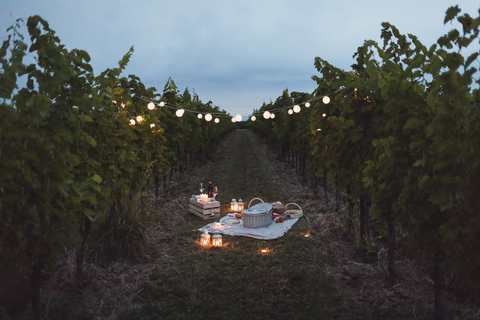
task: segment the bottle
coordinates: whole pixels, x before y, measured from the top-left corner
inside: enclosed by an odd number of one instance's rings
[[[209,198],[213,198],[213,188],[212,183],[213,182],[209,181],[208,190],[208,196]]]

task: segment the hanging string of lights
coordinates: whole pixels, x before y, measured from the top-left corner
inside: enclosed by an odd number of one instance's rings
[[[185,109],[163,101],[157,102],[140,97],[133,94],[132,97],[147,102],[147,108],[152,111],[159,107],[161,108],[166,107],[174,110],[177,117],[182,117],[186,111],[197,115],[198,120],[204,118],[208,122],[212,120],[214,115],[215,115],[214,123],[219,123],[221,117],[230,117],[229,113],[223,112],[219,113],[207,112]],[[256,121],[256,115],[263,114],[264,119],[275,119],[275,113],[282,111],[287,110],[288,114],[299,113],[302,105],[309,109],[311,102],[321,99],[324,104],[330,104],[330,96],[344,89],[343,87],[333,92],[325,95],[321,95],[317,97],[296,105],[273,109],[261,112],[253,112],[250,121]],[[141,122],[145,119],[140,115],[133,117],[127,110],[128,114],[132,117],[129,121],[130,125],[134,125]],[[238,122],[242,121],[242,116],[239,114],[231,118],[231,122]],[[151,128],[155,127],[155,123],[150,123]],[[125,109],[125,105],[122,102],[121,106]],[[323,117],[327,116],[323,113]],[[116,103],[116,100],[111,102]]]

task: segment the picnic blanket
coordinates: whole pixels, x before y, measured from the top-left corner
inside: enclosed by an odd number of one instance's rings
[[[266,227],[256,228],[244,228],[242,219],[235,219],[234,214],[228,214],[222,218],[217,222],[213,222],[197,230],[202,231],[207,231],[211,233],[218,232],[226,235],[235,236],[244,236],[264,240],[270,240],[279,238],[285,234],[298,220],[298,218],[293,219],[289,219],[281,223],[272,222],[272,224]],[[234,225],[233,221],[240,222]]]

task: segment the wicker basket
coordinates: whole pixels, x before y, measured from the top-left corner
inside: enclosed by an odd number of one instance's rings
[[[248,209],[242,211],[243,215],[243,224],[245,228],[258,228],[268,226],[272,223],[272,205],[269,203],[265,203],[262,199],[258,198],[254,198],[249,202]],[[256,204],[255,206],[251,207],[251,203],[255,200],[259,200],[263,203]]]
[[[303,216],[303,211],[301,207],[298,204],[294,203],[289,203],[285,205],[285,209],[286,209],[284,213],[286,217],[290,219],[294,219],[299,218]],[[287,209],[287,205],[288,207],[290,205],[294,205],[298,207],[298,209]]]

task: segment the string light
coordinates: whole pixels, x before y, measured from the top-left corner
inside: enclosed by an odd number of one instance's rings
[[[251,118],[251,121],[255,121],[256,119],[255,115],[254,117],[253,115]]]
[[[155,126],[154,122],[153,124],[152,122],[150,125],[151,128],[154,128]]]
[[[149,102],[147,106],[149,110],[154,110],[155,108],[155,104],[153,102]]]
[[[130,125],[135,125],[135,120],[134,119],[130,119],[129,122]]]
[[[217,123],[221,122],[220,121],[219,118],[215,118],[214,122]]]
[[[165,105],[165,104],[162,100],[159,104],[160,107],[164,107]]]
[[[200,112],[197,116],[198,119],[202,119],[203,117],[203,116]]]
[[[310,107],[310,103],[308,102],[306,102],[305,105],[306,108],[309,108]]]
[[[235,117],[232,117],[231,119],[232,123],[235,123],[236,121]]]
[[[136,117],[136,120],[139,124],[142,120],[143,122],[143,117],[139,115],[139,116]]]
[[[289,115],[292,115],[293,114],[293,110],[291,109],[289,109],[288,112]]]
[[[326,117],[327,116],[325,112],[324,114],[323,112],[322,117]]]
[[[211,121],[212,119],[212,115],[209,113],[208,112],[205,116],[205,120],[207,121]]]
[[[330,102],[330,98],[328,96],[324,96],[322,99],[322,102],[325,104],[329,104]]]
[[[242,120],[242,116],[239,114],[238,113],[235,117],[236,122],[241,122]]]
[[[184,113],[184,110],[182,109],[178,109],[176,112],[176,116],[178,117],[182,117]]]
[[[270,118],[273,119],[275,118],[275,114],[273,113],[271,113]]]
[[[301,107],[299,105],[295,105],[293,108],[293,110],[295,113],[299,113],[301,111]]]
[[[263,114],[263,116],[265,119],[269,119],[270,117],[270,112],[269,111],[265,111]]]

